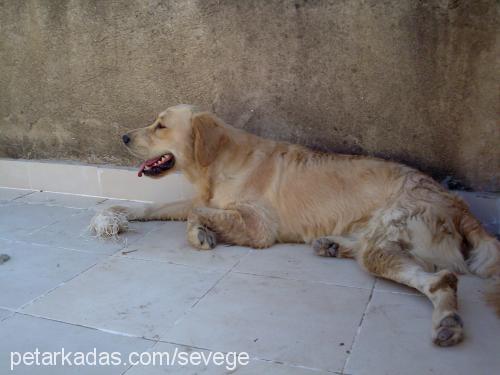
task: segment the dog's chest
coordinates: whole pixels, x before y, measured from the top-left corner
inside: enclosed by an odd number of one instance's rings
[[[224,208],[228,206],[233,205],[242,200],[241,180],[236,176],[222,173],[218,176],[217,180],[213,182],[211,192],[210,206],[218,208]]]

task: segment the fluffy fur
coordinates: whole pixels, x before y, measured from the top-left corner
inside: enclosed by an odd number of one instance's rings
[[[162,112],[152,125],[129,132],[127,146],[132,153],[145,160],[169,153],[175,155],[175,170],[181,170],[196,187],[197,195],[193,200],[164,205],[155,205],[139,209],[111,207],[95,219],[93,226],[100,233],[117,233],[125,228],[123,217],[111,220],[108,215],[120,212],[130,220],[155,220],[160,219],[187,220],[187,239],[195,248],[212,249],[217,241],[259,248],[269,247],[277,242],[311,243],[318,255],[353,258],[368,272],[416,288],[433,302],[432,337],[434,343],[441,346],[455,345],[463,339],[463,324],[457,310],[457,279],[454,273],[470,272],[483,277],[500,276],[500,243],[484,230],[460,198],[446,191],[429,177],[407,166],[369,157],[317,153],[300,146],[263,139],[227,125],[210,113],[198,112],[192,106],[181,105]],[[499,294],[500,287],[496,286],[496,297],[490,300],[500,310]],[[155,177],[167,175],[170,169]]]
[[[97,236],[100,237],[105,237],[116,238],[119,233],[123,232],[128,230],[128,221],[126,213],[121,210],[115,208],[111,208],[97,213],[91,220],[89,226],[89,230]]]

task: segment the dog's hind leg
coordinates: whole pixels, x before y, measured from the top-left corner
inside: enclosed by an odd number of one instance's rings
[[[432,337],[435,344],[441,346],[448,346],[455,345],[463,339],[463,323],[457,312],[457,276],[446,269],[436,273],[427,272],[423,265],[408,252],[404,248],[398,241],[386,241],[375,245],[366,242],[357,255],[358,262],[369,272],[375,275],[395,281],[417,289],[431,300],[434,307],[432,318]]]
[[[266,215],[265,211],[254,206],[242,204],[228,209],[218,209],[206,207],[199,207],[192,210],[189,215],[188,220],[187,237],[189,242],[195,247],[201,249],[212,249],[216,244],[216,238],[222,242],[256,248],[263,248],[268,247],[275,243],[276,239],[276,231],[271,221]]]

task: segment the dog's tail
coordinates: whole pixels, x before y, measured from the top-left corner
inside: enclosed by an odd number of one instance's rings
[[[500,242],[493,236],[488,233],[477,219],[467,212],[461,217],[460,224],[460,231],[465,240],[466,244],[469,249],[467,264],[470,271],[478,276],[486,278],[493,278],[497,280],[495,282],[486,294],[486,300],[495,310],[500,319]]]

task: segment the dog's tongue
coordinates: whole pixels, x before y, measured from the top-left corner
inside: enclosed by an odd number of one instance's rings
[[[146,166],[150,166],[152,165],[161,159],[161,156],[159,157],[147,160],[142,163],[141,164],[139,168],[138,175],[138,177],[142,177],[143,172]]]

